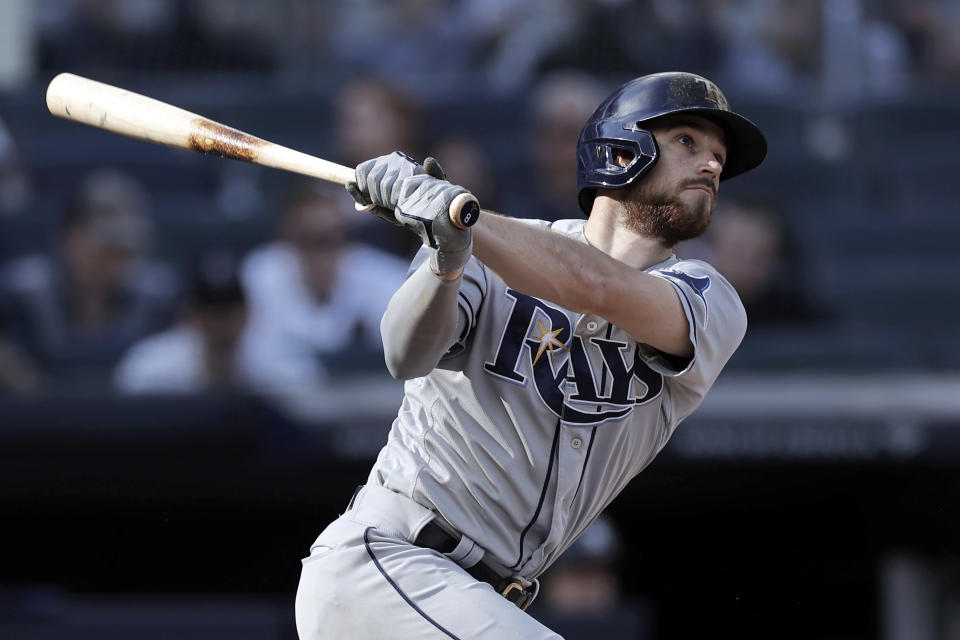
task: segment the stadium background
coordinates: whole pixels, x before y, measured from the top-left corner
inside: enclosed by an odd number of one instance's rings
[[[0,215],[0,258],[6,264],[33,252],[54,252],[50,232],[86,173],[95,167],[121,167],[144,184],[156,236],[151,254],[181,270],[208,247],[227,245],[240,254],[269,239],[285,177],[266,169],[148,145],[52,118],[42,96],[52,75],[66,70],[139,91],[299,150],[348,164],[337,142],[337,99],[344,84],[360,74],[385,78],[416,98],[420,153],[452,137],[473,140],[484,154],[490,177],[486,205],[519,216],[535,170],[536,124],[530,103],[541,80],[560,70],[585,72],[608,88],[635,75],[674,68],[702,73],[722,85],[735,109],[759,123],[771,144],[767,162],[755,173],[725,185],[720,198],[763,198],[781,211],[792,250],[777,276],[792,302],[817,311],[797,321],[782,318],[752,330],[705,404],[610,509],[625,546],[618,567],[624,592],[648,616],[643,637],[668,639],[694,636],[916,640],[960,638],[960,268],[956,186],[960,129],[960,7],[948,0],[826,0],[631,2],[625,0],[336,2],[4,0],[0,7],[0,117],[8,133],[0,147],[0,184],[16,189]],[[7,638],[293,638],[292,605],[301,558],[318,531],[343,508],[385,435],[400,394],[372,354],[331,358],[327,384],[282,398],[235,391],[171,396],[118,395],[108,384],[44,385],[0,391],[0,636]]]

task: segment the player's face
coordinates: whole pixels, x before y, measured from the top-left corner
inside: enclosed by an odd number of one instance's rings
[[[718,125],[702,117],[682,114],[666,117],[655,123],[650,129],[658,143],[660,152],[658,160],[648,174],[626,192],[624,202],[628,211],[627,226],[637,232],[660,237],[668,246],[701,235],[708,227],[716,202],[720,176],[727,152],[723,130]]]

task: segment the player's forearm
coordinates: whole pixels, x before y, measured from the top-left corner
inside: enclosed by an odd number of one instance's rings
[[[511,287],[526,294],[548,300],[565,308],[584,313],[599,313],[603,310],[597,307],[597,286],[606,278],[614,278],[623,265],[590,246],[544,228],[490,212],[484,211],[474,229],[474,255],[490,268]]]
[[[381,320],[381,331],[386,366],[395,379],[404,380],[426,375],[434,368],[456,339],[459,331],[459,313],[457,301],[460,279],[445,280],[432,273],[427,263],[423,263],[405,282],[392,297]]]
[[[672,355],[689,357],[693,352],[684,311],[671,285],[624,263],[591,246],[543,228],[485,211],[474,228],[474,255],[500,276],[509,286],[523,293],[550,301],[574,312],[595,314],[624,329],[636,339]]]

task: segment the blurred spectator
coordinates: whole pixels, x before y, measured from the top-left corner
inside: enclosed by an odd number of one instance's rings
[[[253,69],[272,70],[281,62],[295,63],[298,54],[308,50],[306,46],[308,37],[315,41],[324,37],[316,32],[321,30],[325,22],[316,19],[316,14],[323,3],[303,2],[296,0],[274,0],[265,3],[260,0],[192,0],[188,3],[183,3],[194,38],[203,42],[192,64],[210,67],[236,68],[246,71]],[[206,61],[201,56],[209,56]]]
[[[85,386],[106,384],[113,365],[131,343],[166,326],[172,318],[177,284],[170,267],[145,260],[145,253],[151,236],[145,196],[136,180],[115,170],[97,170],[88,175],[61,222],[54,255],[33,254],[20,258],[5,267],[0,275],[0,298],[7,338],[32,361],[47,383]]]
[[[38,391],[40,384],[40,375],[34,363],[19,347],[15,342],[7,338],[3,331],[0,331],[0,392],[27,393]]]
[[[389,82],[370,75],[353,77],[339,88],[334,99],[333,130],[336,136],[335,151],[340,161],[352,166],[385,153],[400,150],[415,158],[422,160],[420,108],[411,97]]]
[[[567,50],[576,39],[583,26],[579,20],[578,5],[583,4],[581,0],[464,0],[460,5],[460,26],[479,46],[479,56],[476,62],[479,71],[493,89],[505,92],[518,92],[533,83],[546,58],[553,52]]]
[[[888,4],[891,20],[905,35],[908,49],[912,63],[912,72],[920,77],[925,77],[937,84],[947,85],[951,82],[955,83],[960,76],[960,5],[953,0],[891,0]]]
[[[32,187],[18,150],[4,122],[0,119],[0,262],[4,262],[18,253],[26,239],[21,223],[27,222],[31,227],[36,227],[35,217],[26,215],[32,195]],[[2,292],[0,302],[0,391],[28,392],[37,389],[39,382],[39,373],[32,361],[15,342],[5,335],[8,329],[5,325],[11,322],[9,309],[13,304],[8,292]]]
[[[41,3],[35,3],[39,36],[38,53],[40,68],[58,72],[68,68],[73,71],[103,77],[121,68],[157,68],[176,65],[176,40],[173,36],[179,9],[178,4],[162,0],[49,0]]]
[[[649,73],[682,69],[713,77],[712,71],[723,47],[712,27],[710,15],[718,3],[699,0],[650,0],[643,2],[628,0],[575,0],[572,4],[575,31],[556,43],[540,66],[541,70],[564,68],[577,68],[594,74],[633,77]]]
[[[620,581],[615,569],[622,552],[620,539],[611,521],[605,517],[599,517],[583,534],[552,566],[547,578],[543,581],[541,596],[546,604],[556,610],[577,614],[603,612],[617,605],[620,598]]]
[[[379,331],[380,318],[392,294],[404,280],[407,262],[368,246],[348,241],[348,221],[359,216],[338,189],[327,190],[312,186],[291,193],[283,209],[278,239],[248,254],[242,266],[242,279],[251,307],[249,353],[257,383],[266,388],[281,390],[324,383],[327,366],[343,368],[368,365],[374,353],[379,363],[382,347]]]
[[[724,86],[731,86],[737,90],[765,94],[792,94],[798,91],[809,90],[816,86],[816,74],[820,71],[821,35],[821,3],[807,0],[748,0],[744,2],[704,3],[713,27],[724,44],[724,52],[717,66],[716,80]]]
[[[114,372],[114,383],[118,390],[129,393],[189,393],[247,387],[250,379],[243,357],[242,342],[244,338],[248,312],[245,294],[241,284],[235,259],[230,254],[210,251],[199,259],[193,270],[187,295],[185,318],[171,328],[143,339],[129,349]]]
[[[3,120],[0,120],[0,218],[8,218],[26,213],[32,197],[32,186],[30,178],[17,147]]]
[[[556,220],[580,215],[577,205],[577,172],[576,149],[581,129],[595,108],[608,94],[607,88],[589,76],[575,71],[566,70],[554,72],[544,77],[532,90],[528,110],[530,140],[526,147],[530,152],[530,171],[511,193],[512,200],[505,208],[513,216],[549,220]]]
[[[649,637],[649,614],[641,603],[625,597],[618,573],[623,550],[620,537],[612,521],[605,516],[601,516],[562,554],[541,579],[540,593],[531,608],[532,615],[568,640],[594,640],[598,638],[636,639]]]
[[[805,282],[801,258],[788,232],[782,212],[773,201],[758,197],[721,202],[706,233],[697,241],[690,243],[680,251],[686,257],[701,257],[712,264],[736,289],[746,309],[750,327],[773,325],[802,325],[827,320],[826,312],[813,302]]]
[[[32,180],[19,149],[2,119],[0,119],[0,264],[38,247],[46,233],[42,216],[37,214]]]
[[[396,79],[403,84],[416,84],[420,82],[436,86],[445,77],[462,75],[467,71],[476,46],[475,27],[461,19],[459,2],[444,0],[396,0],[389,2],[374,0],[337,0],[330,15],[329,48],[338,65]]]
[[[867,11],[862,24],[862,81],[866,91],[861,93],[860,97],[877,96],[886,96],[898,94],[909,88],[911,77],[909,66],[909,50],[907,38],[898,25],[892,23],[889,17],[879,10],[879,6],[865,7]]]
[[[421,109],[409,96],[388,82],[371,76],[361,76],[353,78],[340,87],[334,101],[333,125],[335,153],[340,162],[352,167],[377,156],[399,150],[422,162],[424,158],[422,146]],[[393,228],[383,226],[374,216],[364,216],[360,222],[366,227],[363,234],[366,242],[405,258],[411,258],[421,244],[413,234],[397,234]]]
[[[312,29],[313,40],[325,21],[313,19],[318,3],[306,3],[295,0],[276,0],[267,4],[256,0],[193,0],[189,2],[165,0],[48,0],[36,4],[39,38],[38,55],[41,68],[57,72],[65,68],[103,78],[127,70],[211,70],[215,69],[270,70],[283,62],[294,63],[302,52],[311,50],[307,43],[307,30]]]
[[[483,207],[498,210],[496,181],[492,171],[490,160],[485,150],[471,138],[459,135],[454,135],[442,139],[431,145],[430,154],[440,161],[448,180],[456,184],[470,185],[470,191],[476,196]]]

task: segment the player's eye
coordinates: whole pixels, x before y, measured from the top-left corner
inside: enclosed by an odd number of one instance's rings
[[[681,134],[677,136],[677,141],[681,144],[685,146],[692,147],[694,143],[693,138],[687,134]]]

